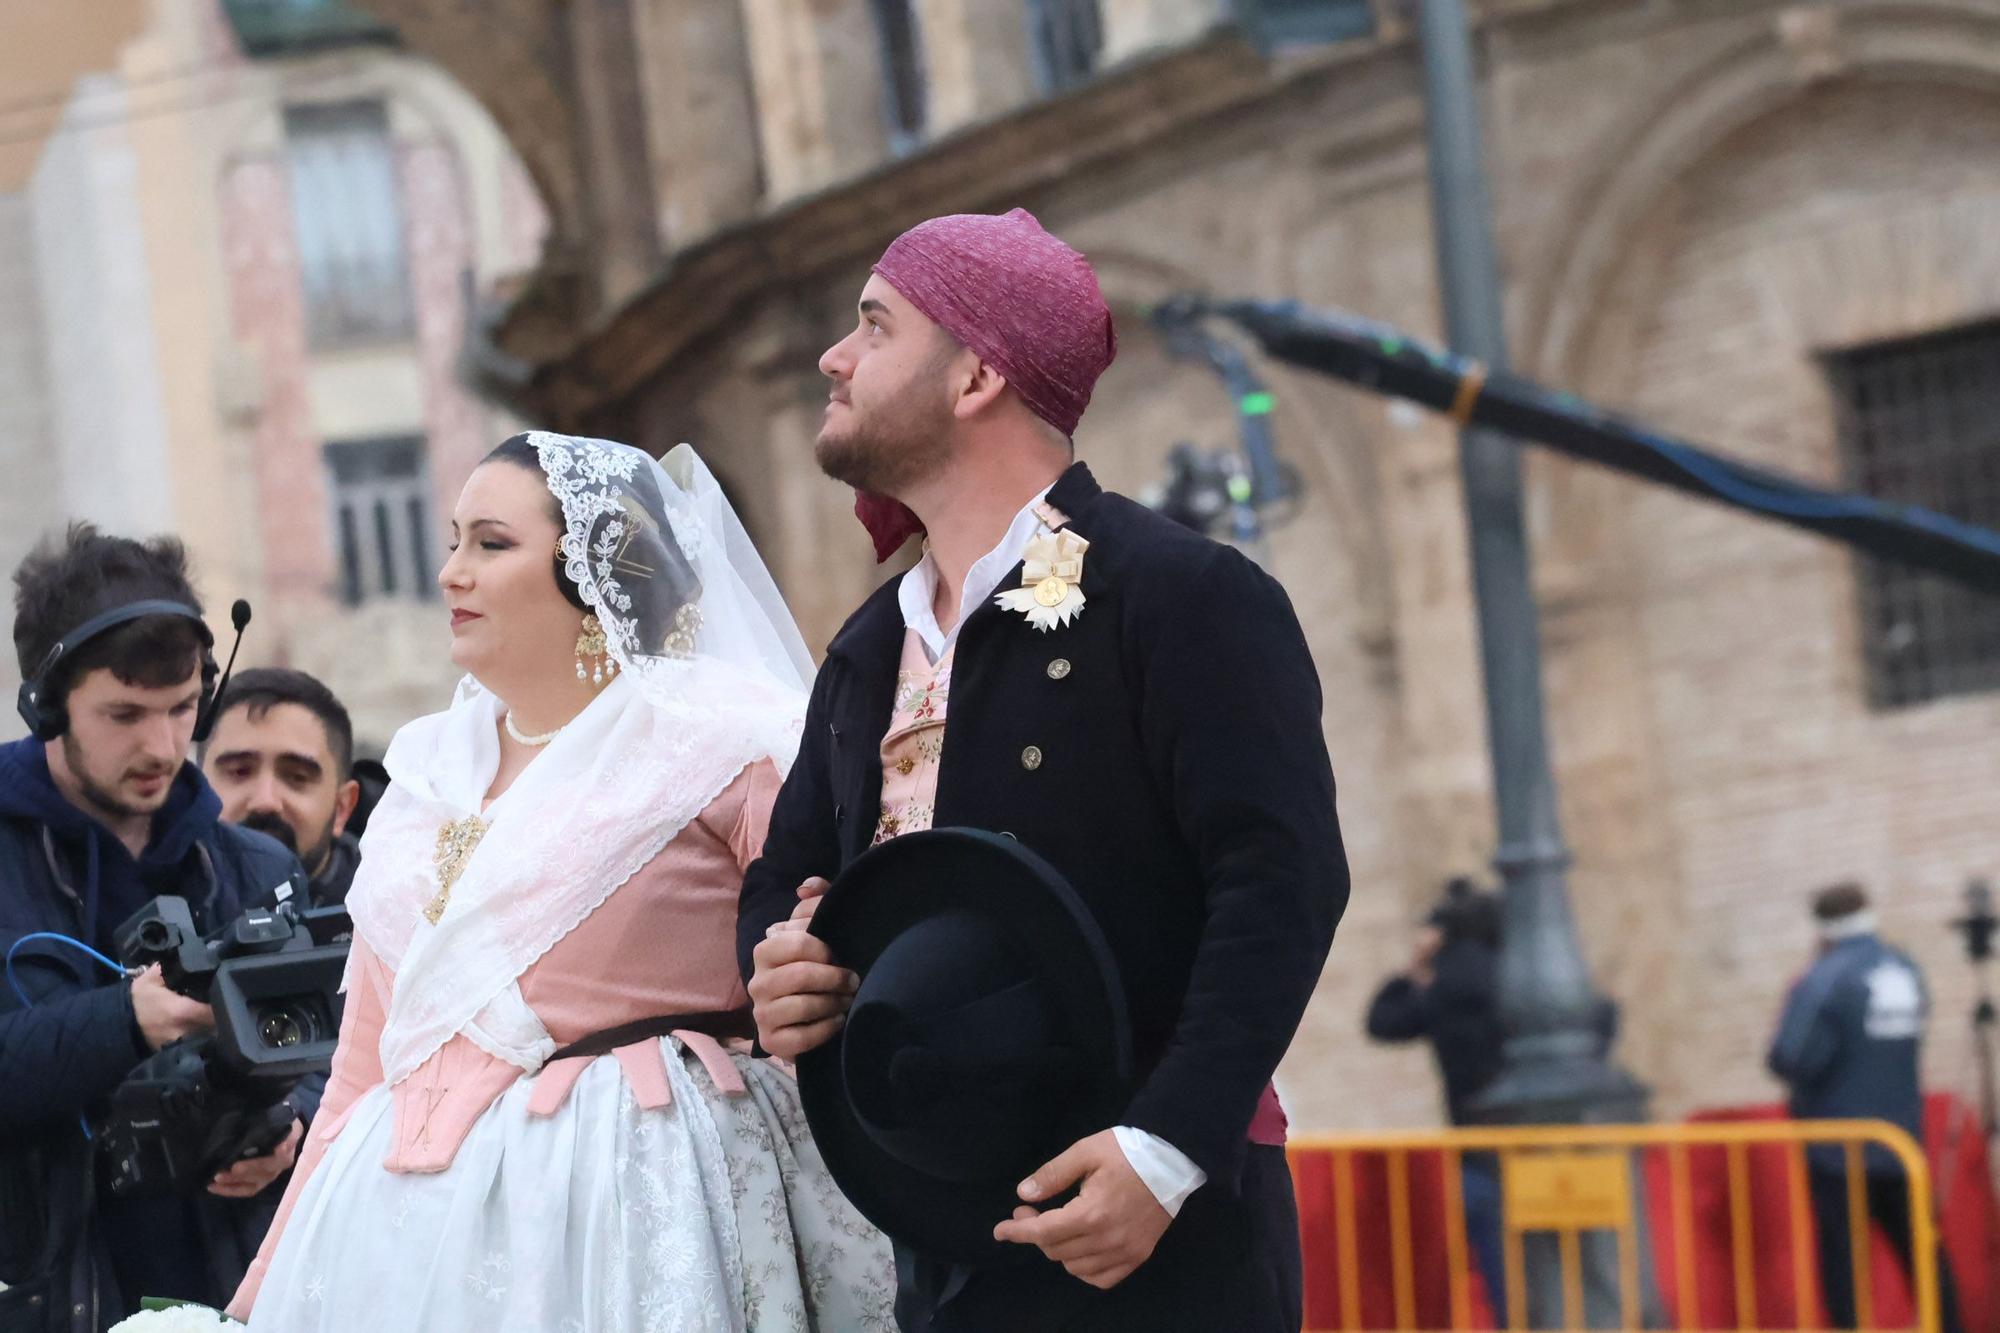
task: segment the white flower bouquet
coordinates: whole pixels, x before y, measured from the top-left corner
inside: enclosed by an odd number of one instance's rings
[[[196,1304],[150,1300],[141,1303],[147,1308],[113,1326],[108,1333],[222,1333],[226,1330],[242,1330],[245,1326],[210,1308]]]

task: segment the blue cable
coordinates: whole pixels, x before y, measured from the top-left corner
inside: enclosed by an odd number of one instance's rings
[[[36,940],[47,940],[68,945],[86,954],[122,977],[127,975],[127,969],[90,946],[68,936],[52,932],[34,932],[18,938],[8,950],[5,959],[5,970],[8,982],[24,1007],[31,1007],[34,1003],[20,987],[14,971],[15,955],[23,945]]]
[[[1859,494],[1802,495],[1739,475],[1729,459],[1718,457],[1691,445],[1619,422],[1628,429],[1627,440],[1660,456],[1721,499],[1753,511],[1804,522],[1847,520],[1898,521],[1931,535],[1994,554],[2000,554],[2000,543],[1991,531],[1920,506]],[[1538,395],[1572,411],[1605,417],[1573,394],[1531,386]],[[1455,358],[1445,368],[1463,378],[1471,363]]]
[[[15,974],[15,956],[22,946],[36,940],[45,940],[68,945],[84,953],[122,977],[128,975],[127,969],[90,946],[70,937],[55,932],[35,932],[20,937],[9,947],[5,959],[5,971],[8,982],[24,1008],[30,1008],[34,1003],[21,987]],[[88,1125],[87,1117],[79,1114],[78,1121],[86,1140],[94,1139]]]
[[[1721,496],[1749,508],[1780,516],[1805,520],[1866,519],[1894,519],[1938,537],[1992,553],[2000,553],[2000,545],[1989,531],[1925,508],[1863,496],[1800,496],[1773,490],[1730,473],[1722,462],[1705,456],[1684,445],[1650,436],[1641,441]]]
[[[1804,522],[1862,519],[1898,521],[1936,537],[2000,555],[2000,542],[1986,529],[1919,506],[1857,494],[1802,495],[1751,480],[1733,471],[1730,460],[1716,457],[1693,446],[1643,430],[1631,429],[1628,439],[1662,457],[1719,498],[1756,512]],[[1377,338],[1384,350],[1397,355],[1406,347],[1418,347],[1435,366],[1463,378],[1473,364],[1397,337]],[[1591,406],[1571,393],[1531,386],[1541,396],[1575,412],[1592,412]]]

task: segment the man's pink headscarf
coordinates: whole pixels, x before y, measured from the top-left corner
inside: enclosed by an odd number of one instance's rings
[[[893,242],[873,270],[932,321],[997,369],[1034,413],[1067,435],[1074,433],[1097,380],[1116,355],[1116,334],[1094,271],[1083,255],[1049,233],[1023,208],[1002,215],[964,214],[935,218],[910,229]],[[913,512],[894,499],[857,492],[856,513],[873,537],[879,563],[924,528]]]

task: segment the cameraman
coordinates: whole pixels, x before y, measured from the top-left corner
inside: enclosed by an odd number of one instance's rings
[[[1418,930],[1412,959],[1405,971],[1386,980],[1371,1002],[1366,1021],[1368,1036],[1383,1043],[1429,1041],[1442,1078],[1448,1115],[1454,1126],[1478,1123],[1474,1102],[1500,1071],[1506,1034],[1498,1009],[1497,984],[1500,914],[1495,895],[1479,892],[1468,878],[1454,878]],[[1467,1153],[1462,1161],[1461,1182],[1468,1239],[1492,1309],[1504,1318],[1505,1302],[1501,1202],[1497,1165],[1491,1153]]]
[[[70,943],[32,935],[62,935],[110,956],[115,927],[159,894],[184,896],[201,930],[211,930],[288,884],[304,886],[295,858],[272,839],[219,822],[220,802],[187,756],[213,666],[210,639],[179,541],[115,539],[80,522],[37,548],[16,572],[15,644],[24,680],[23,716],[39,711],[39,734],[0,747],[0,950],[9,956],[8,984],[0,987],[0,1284],[0,1328],[92,1333],[133,1312],[141,1296],[174,1296],[223,1305],[253,1255],[276,1201],[264,1188],[290,1165],[299,1131],[269,1156],[238,1164],[203,1192],[177,1198],[119,1199],[99,1190],[86,1117],[153,1051],[212,1026],[209,1008],[169,990],[155,968],[128,980]],[[157,600],[178,605],[136,614],[135,603]],[[131,607],[110,626],[88,623]]]
[[[224,819],[270,835],[296,852],[308,876],[312,907],[343,905],[359,862],[358,840],[347,831],[362,792],[352,772],[352,725],[346,709],[322,682],[301,671],[266,668],[238,672],[219,702],[214,730],[202,753],[202,770],[222,801]]]

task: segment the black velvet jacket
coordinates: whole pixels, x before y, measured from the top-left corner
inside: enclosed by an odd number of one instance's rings
[[[934,825],[976,827],[1015,835],[1064,873],[1096,915],[1117,959],[1131,1012],[1141,1082],[1121,1121],[1173,1143],[1225,1189],[1238,1178],[1249,1121],[1314,989],[1350,888],[1322,725],[1319,678],[1284,590],[1251,561],[1099,486],[1081,463],[1066,471],[1047,498],[1090,543],[1080,579],[1088,603],[1069,625],[1044,633],[989,601],[964,621],[956,649]],[[880,811],[881,741],[888,727],[905,630],[893,579],[869,598],[832,641],[812,694],[800,755],[776,803],[762,857],[747,872],[741,899],[738,958],[747,978],[754,944],[793,909],[802,879],[835,875],[870,845]]]

